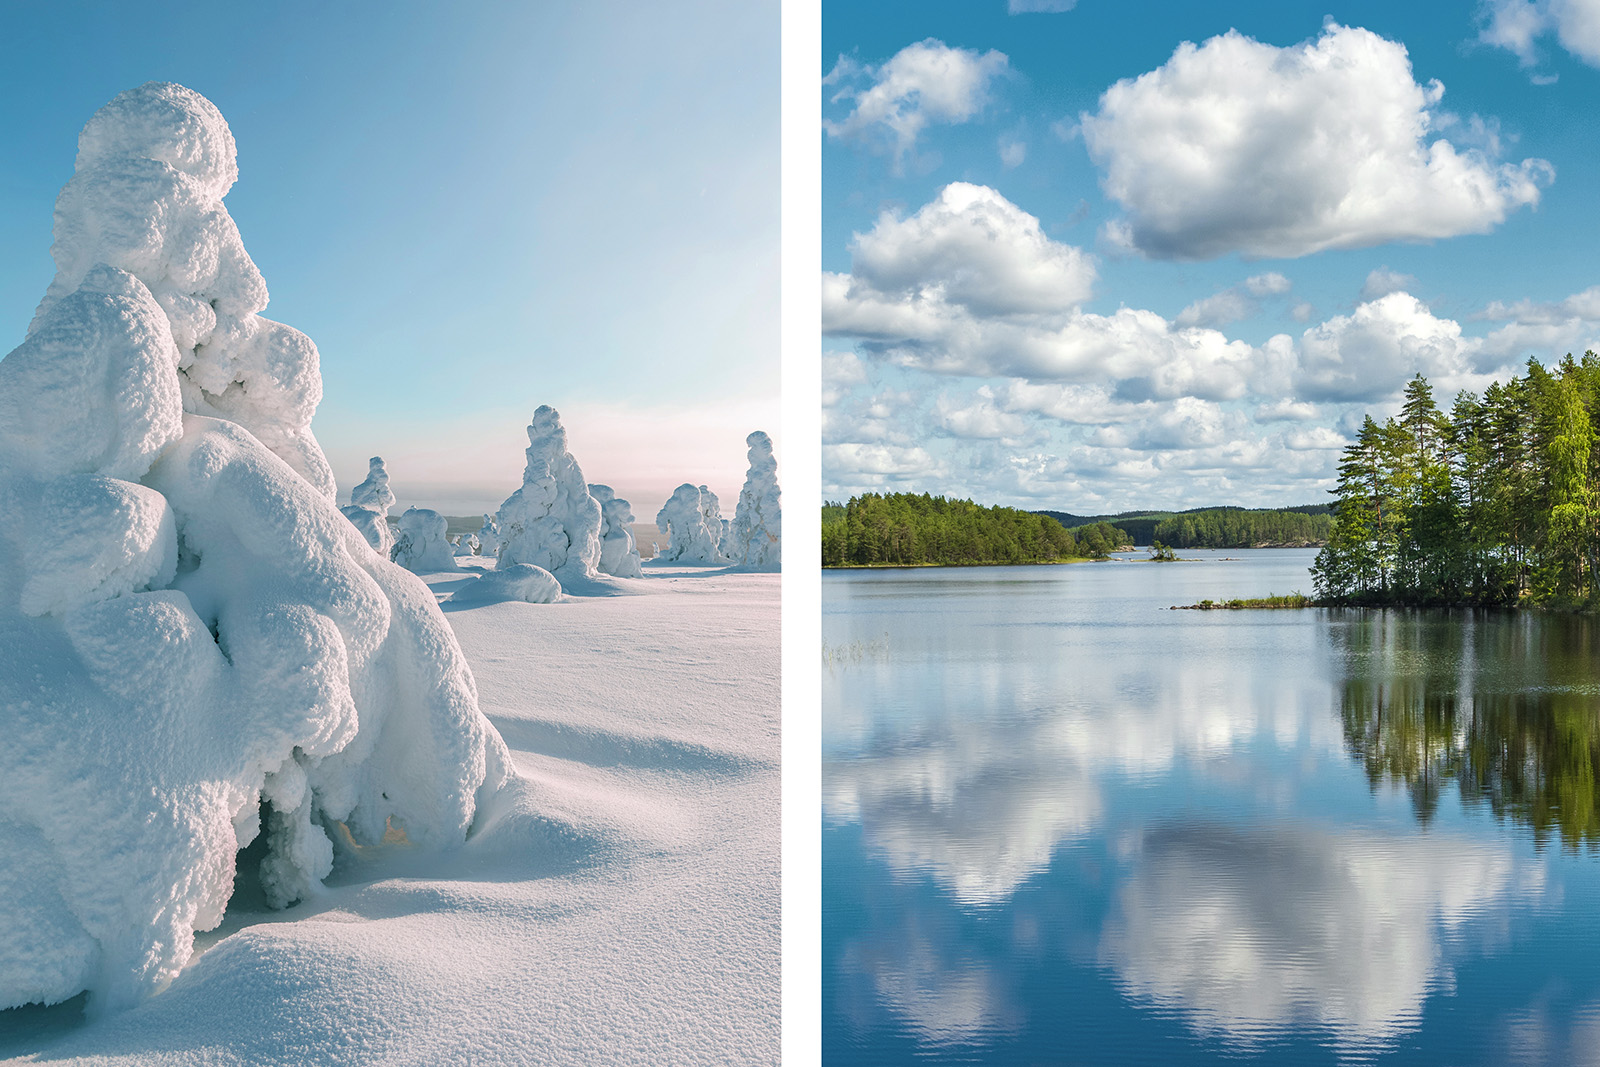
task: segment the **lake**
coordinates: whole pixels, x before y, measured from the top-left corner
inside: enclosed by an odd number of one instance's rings
[[[1057,566],[823,572],[823,1045],[826,1064],[1207,1064],[1211,1063],[1600,1064],[1600,626],[1592,619],[1515,612],[1338,610],[1168,611],[1172,604],[1310,590],[1313,550],[1182,551],[1193,563],[1123,561]]]

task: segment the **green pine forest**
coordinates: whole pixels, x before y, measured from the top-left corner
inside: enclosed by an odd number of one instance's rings
[[[1332,520],[1330,505],[1311,505],[1284,509],[1246,509],[1238,507],[1207,507],[1178,512],[1162,511],[1130,512],[1115,515],[1080,518],[1064,512],[1043,511],[1069,527],[1082,522],[1109,522],[1127,533],[1136,544],[1146,545],[1156,540],[1175,548],[1236,548],[1294,546],[1307,547],[1326,543]]]
[[[983,507],[969,500],[954,500],[928,495],[867,493],[843,504],[828,502],[822,508],[822,561],[823,567],[999,564],[1060,562],[1076,559],[1105,558],[1110,551],[1131,543],[1125,533],[1102,523],[1069,530],[1056,520],[1038,513],[1002,507]]]
[[[1334,524],[1312,570],[1317,597],[1326,603],[1392,605],[1539,605],[1570,608],[1593,606],[1600,594],[1595,571],[1600,562],[1600,431],[1600,358],[1590,351],[1577,361],[1570,354],[1550,369],[1530,358],[1523,376],[1491,384],[1482,395],[1458,393],[1447,413],[1438,408],[1427,380],[1419,374],[1407,385],[1401,415],[1380,425],[1369,416],[1339,462]]]

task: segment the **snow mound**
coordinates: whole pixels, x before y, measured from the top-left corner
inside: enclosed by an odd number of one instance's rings
[[[362,535],[372,548],[387,558],[392,554],[395,536],[387,520],[388,511],[395,504],[395,497],[389,487],[389,478],[381,457],[372,457],[369,461],[368,477],[351,491],[351,504],[340,509]]]
[[[668,546],[655,554],[654,560],[663,562],[696,563],[724,565],[730,561],[718,550],[722,529],[719,501],[707,487],[685,483],[677,488],[656,516],[655,525],[668,533]]]
[[[723,552],[742,570],[770,572],[780,570],[781,517],[775,459],[770,438],[763,431],[754,431],[747,438],[749,468]]]
[[[459,535],[451,542],[454,546],[454,554],[458,557],[470,557],[478,554],[479,542],[475,534],[470,533],[463,535]]]
[[[630,525],[634,520],[629,501],[617,498],[613,489],[606,485],[592,484],[588,487],[592,497],[599,503],[601,510],[600,544],[601,550],[598,569],[603,573],[620,577],[637,578],[643,576],[641,559]]]
[[[165,313],[166,329],[178,354],[178,379],[185,411],[222,418],[244,426],[330,500],[336,495],[332,472],[309,427],[322,393],[317,347],[301,332],[257,315],[268,303],[268,290],[221,199],[238,177],[233,136],[214,104],[180,85],[153,82],[120,94],[92,117],[80,135],[75,174],[57,197],[52,255],[58,269],[37,310],[28,336],[41,330],[52,307],[81,289],[91,273],[104,264],[134,275]]]
[[[191,957],[194,931],[216,927],[231,896],[238,851],[265,834],[260,886],[277,906],[319,893],[340,841],[366,847],[399,836],[419,848],[461,845],[479,809],[508,777],[509,754],[478,708],[475,681],[428,588],[371,551],[334,506],[331,475],[307,427],[321,389],[314,346],[298,332],[256,317],[267,295],[220,200],[236,176],[231,133],[212,104],[183,87],[153,83],[119,96],[93,117],[81,136],[78,170],[56,204],[56,276],[22,344],[0,361],[0,761],[0,1008],[63,1001],[86,989],[96,1013],[128,1005],[166,986]],[[52,530],[50,544],[37,549],[37,522]]]
[[[565,584],[574,580],[594,579],[599,571],[601,508],[590,494],[581,470],[567,447],[567,438],[557,410],[544,404],[537,409],[527,430],[529,441],[523,485],[502,504],[497,516],[500,543],[498,566],[502,568],[525,562],[549,571]]]
[[[395,563],[415,573],[425,573],[456,570],[455,551],[447,537],[448,520],[437,511],[412,507],[401,515],[391,557]]]
[[[476,580],[451,595],[449,602],[454,605],[472,605],[510,601],[523,601],[536,604],[554,603],[562,594],[562,585],[548,570],[528,564],[514,564],[508,567],[485,572]]]

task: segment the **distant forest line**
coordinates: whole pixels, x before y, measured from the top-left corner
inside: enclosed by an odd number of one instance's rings
[[[1380,425],[1369,416],[1340,462],[1334,530],[1312,569],[1316,593],[1323,602],[1390,605],[1541,605],[1567,608],[1600,606],[1600,362],[1592,350],[1576,361],[1570,354],[1549,370],[1530,358],[1524,376],[1491,384],[1482,395],[1461,391],[1446,414],[1437,405],[1427,380],[1419,373],[1406,387],[1401,413]]]
[[[1105,558],[1112,550],[1132,543],[1126,532],[1102,523],[1089,523],[1070,530],[1049,515],[1003,507],[985,507],[968,500],[955,500],[923,494],[882,494],[868,493],[841,504],[832,501],[822,506],[822,566],[827,567],[868,566],[966,565],[1063,562],[1068,560]]]
[[[1332,505],[1316,504],[1277,509],[1247,509],[1239,507],[1209,507],[1178,511],[1134,511],[1114,515],[1086,516],[1047,510],[1038,513],[1055,518],[1069,528],[1083,523],[1110,523],[1127,532],[1136,544],[1149,545],[1156,541],[1175,548],[1243,548],[1290,545],[1319,546],[1326,542],[1332,526]]]

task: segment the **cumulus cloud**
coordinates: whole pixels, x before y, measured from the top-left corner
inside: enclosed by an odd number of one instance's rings
[[[1075,247],[1053,241],[1044,234],[1038,220],[988,187],[958,182],[946,186],[936,198],[907,219],[885,212],[868,234],[857,234],[852,244],[852,289],[883,298],[925,300],[965,310],[979,316],[1066,311],[1089,297],[1097,273],[1092,257]]]
[[[888,150],[899,169],[924,129],[933,124],[962,124],[975,118],[990,101],[990,84],[1010,70],[1008,58],[994,49],[980,55],[977,51],[950,47],[935,39],[930,38],[906,47],[880,66],[863,65],[847,57],[841,57],[823,85],[841,85],[831,101],[851,103],[851,111],[840,121],[823,120],[824,130],[832,137]]]
[[[823,446],[823,466],[839,484],[881,487],[896,491],[906,483],[931,482],[943,477],[943,466],[925,448],[918,446],[849,442]]]
[[[1424,303],[1406,292],[1395,292],[1358,306],[1350,316],[1336,316],[1308,330],[1302,335],[1296,381],[1301,398],[1316,400],[1371,402],[1388,396],[1419,371],[1431,379],[1444,379],[1449,383],[1465,378],[1473,369],[1473,356],[1482,341],[1463,336],[1459,322],[1435,317]]]
[[[1025,162],[1027,149],[1026,142],[1012,137],[1003,137],[999,139],[998,146],[999,153],[1002,164],[1008,169],[1013,169]]]
[[[1479,39],[1482,43],[1512,51],[1524,67],[1534,66],[1539,61],[1536,40],[1554,31],[1563,49],[1590,66],[1600,67],[1600,3],[1595,0],[1489,0],[1482,8],[1484,17]],[[1535,76],[1536,83],[1547,84],[1554,81],[1553,76],[1544,81]]]
[[[1028,422],[1024,417],[996,406],[994,391],[988,386],[981,386],[965,404],[942,393],[935,402],[934,420],[939,429],[950,436],[973,439],[1017,440],[1027,436],[1029,429]]]
[[[1097,113],[1079,116],[1085,142],[1103,173],[1103,189],[1126,208],[1128,217],[1106,231],[1107,238],[1157,258],[1204,259],[1236,251],[1255,256],[1296,257],[1326,249],[1363,247],[1396,240],[1424,240],[1488,231],[1519,207],[1535,204],[1554,171],[1544,159],[1505,163],[1481,148],[1460,149],[1435,133],[1443,84],[1415,82],[1405,47],[1366,30],[1329,23],[1318,40],[1282,49],[1231,31],[1200,44],[1183,43],[1164,66],[1136,78],[1119,81],[1102,95]]]

